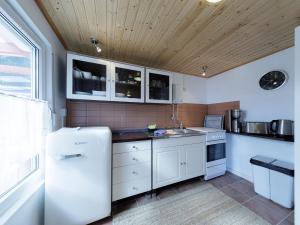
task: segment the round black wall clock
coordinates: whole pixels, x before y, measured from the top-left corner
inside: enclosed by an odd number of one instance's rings
[[[287,74],[285,72],[281,71],[271,71],[262,76],[259,82],[260,87],[265,90],[274,90],[279,88],[283,86],[286,82],[288,78]]]

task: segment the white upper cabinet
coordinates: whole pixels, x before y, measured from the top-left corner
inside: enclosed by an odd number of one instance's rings
[[[79,55],[72,53],[67,53],[67,99],[74,99],[107,101],[146,103],[159,103],[172,104],[172,89],[172,74],[168,72],[152,69],[146,69],[146,74],[144,67],[109,61],[87,56]]]
[[[69,53],[67,56],[67,98],[70,99],[100,100],[110,100],[110,71],[111,71],[110,67],[111,63],[107,61],[95,58],[78,55]]]
[[[146,102],[151,103],[160,103],[171,104],[172,102],[172,74],[168,72],[152,69],[146,69]]]
[[[183,103],[183,99],[184,85],[184,76],[176,74],[173,74],[172,78],[173,84],[173,103]]]
[[[145,69],[142,67],[112,62],[111,65],[111,73],[112,77],[111,88],[111,101],[137,102],[144,102],[144,90],[145,74],[144,76]]]

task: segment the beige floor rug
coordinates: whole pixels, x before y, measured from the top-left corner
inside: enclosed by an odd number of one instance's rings
[[[158,200],[139,207],[133,208],[119,213],[113,216],[113,224],[116,225],[268,225],[270,224],[257,215],[217,189],[210,184],[206,183],[199,187]]]

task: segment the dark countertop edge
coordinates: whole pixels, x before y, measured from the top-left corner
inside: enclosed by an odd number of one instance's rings
[[[122,137],[118,136],[117,138],[116,136],[114,137],[113,135],[112,139],[112,143],[130,142],[135,141],[151,140],[154,138],[146,136],[144,137],[131,137],[125,136],[127,137]]]
[[[149,134],[148,129],[142,128],[138,128],[140,129],[129,129],[113,130],[112,133],[112,143],[119,143],[124,142],[139,141],[148,140],[152,140],[152,137],[150,137],[150,132]]]
[[[294,141],[294,136],[278,136],[270,134],[261,134],[245,133],[241,133],[229,132],[227,131],[228,134],[232,134],[246,136],[260,138],[273,140],[289,142],[293,143]]]

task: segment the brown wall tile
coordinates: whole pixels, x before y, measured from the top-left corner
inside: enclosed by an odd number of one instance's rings
[[[158,127],[172,127],[179,126],[179,122],[174,123],[172,120],[172,105],[146,104],[123,103],[107,102],[84,101],[76,100],[67,100],[67,114],[66,125],[70,127],[83,126],[109,126],[112,130],[138,128],[146,128],[148,124],[156,123]],[[175,105],[175,113],[178,112],[178,121],[182,121],[185,127],[199,126],[203,126],[205,114],[222,114],[226,109],[239,108],[239,102],[226,102],[228,103],[209,104],[211,105],[201,104],[181,104]]]
[[[232,102],[227,102],[211,104],[208,105],[208,114],[213,115],[225,115],[226,110],[235,109],[240,109],[240,101],[234,101]]]

